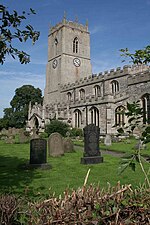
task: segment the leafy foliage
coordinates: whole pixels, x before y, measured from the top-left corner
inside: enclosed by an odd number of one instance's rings
[[[52,134],[52,133],[56,132],[60,133],[63,137],[65,137],[67,132],[69,132],[69,125],[67,123],[57,120],[52,120],[49,125],[48,123],[45,128],[45,132],[49,134],[48,135]]]
[[[73,137],[82,137],[83,135],[83,130],[78,128],[72,128],[70,131],[70,136]]]
[[[132,63],[135,64],[148,64],[150,61],[150,45],[146,46],[144,49],[136,50],[135,53],[130,53],[128,49],[129,48],[127,48],[119,50],[123,53],[120,55],[126,58],[130,58]],[[124,59],[123,62],[125,61]]]
[[[6,57],[6,55],[11,55],[14,59],[17,57],[21,63],[21,64],[25,64],[30,62],[30,56],[25,52],[18,49],[14,46],[14,44],[16,40],[20,42],[25,42],[29,39],[31,39],[33,44],[38,40],[40,33],[40,32],[34,30],[34,29],[30,24],[26,25],[24,29],[21,29],[24,20],[26,20],[26,14],[24,10],[20,16],[16,10],[14,10],[11,14],[4,5],[0,5],[0,19],[1,23],[0,28],[0,62],[2,65],[5,61]],[[30,8],[30,13],[27,13],[27,15],[31,15],[36,14],[34,10]]]
[[[136,149],[134,154],[129,155],[122,159],[120,167],[120,172],[123,172],[128,166],[132,168],[131,169],[135,171],[136,164],[134,163],[137,162],[139,163],[144,174],[148,185],[150,188],[150,182],[146,172],[145,171],[145,170],[142,163],[141,149],[141,145],[144,143],[148,143],[150,140],[150,126],[142,123],[143,111],[142,107],[141,109],[140,106],[139,101],[131,103],[127,103],[127,111],[125,114],[128,118],[128,126],[125,127],[125,129],[118,129],[118,132],[124,133],[123,132],[127,131],[128,133],[133,135],[134,130],[137,129],[140,135],[140,141],[138,145],[138,148]]]
[[[18,88],[15,90],[15,94],[13,98],[10,103],[11,107],[12,108],[5,108],[4,111],[4,116],[1,120],[2,125],[3,123],[3,128],[14,127],[18,128],[22,128],[25,126],[27,118],[28,118],[28,108],[30,101],[32,105],[36,102],[38,103],[42,103],[42,91],[38,88],[36,88],[31,85],[23,85],[22,87]]]

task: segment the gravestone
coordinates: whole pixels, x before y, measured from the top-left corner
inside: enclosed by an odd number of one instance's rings
[[[45,167],[46,169],[47,165],[47,141],[44,139],[40,139],[41,138],[37,139],[32,139],[30,142],[30,163],[29,163],[31,167],[40,167],[44,168]]]
[[[104,144],[107,146],[111,146],[112,144],[111,135],[107,134],[106,135],[106,136],[104,140]]]
[[[10,144],[16,143],[15,142],[15,141],[12,135],[9,136],[9,138],[8,136],[6,140],[5,138],[5,143]]]
[[[70,152],[74,152],[74,148],[73,141],[72,142],[71,138],[67,137],[69,138],[65,138],[63,141],[64,151],[65,153]]]
[[[87,125],[83,130],[84,130],[84,151],[83,158],[81,158],[81,163],[84,164],[94,164],[103,162],[103,157],[101,155],[99,148],[99,142],[100,128],[94,125],[95,124],[89,124],[91,125]]]
[[[117,143],[119,142],[119,137],[114,136],[113,138],[112,136],[112,142]]]
[[[135,150],[141,150],[143,146],[143,144],[141,140],[139,140],[134,147]]]
[[[22,129],[19,133],[19,143],[26,143],[30,140],[29,139],[25,134],[23,130]]]
[[[51,156],[55,157],[64,155],[63,139],[61,135],[59,133],[55,132],[56,133],[52,133],[49,137],[48,142],[48,148],[49,156]]]

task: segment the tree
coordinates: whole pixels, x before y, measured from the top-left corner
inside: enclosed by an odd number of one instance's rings
[[[0,5],[0,22],[1,20],[0,29],[0,62],[2,65],[5,61],[6,55],[11,55],[14,59],[17,57],[21,63],[21,64],[25,64],[30,62],[30,56],[25,52],[20,50],[15,47],[14,46],[14,41],[25,42],[29,39],[31,39],[33,44],[38,40],[40,33],[39,31],[35,31],[33,27],[29,24],[24,27],[26,28],[20,29],[23,25],[23,21],[26,20],[26,13],[24,10],[21,15],[18,14],[16,10],[14,10],[11,14],[4,5]],[[28,16],[34,14],[36,14],[34,10],[30,8],[30,13],[27,13]]]
[[[119,50],[123,53],[120,55],[126,58],[130,58],[132,63],[135,64],[139,65],[140,64],[146,64],[150,63],[150,45],[146,46],[145,48],[138,50],[135,51],[135,53],[129,53],[131,52],[127,49],[129,48],[127,48]],[[125,61],[124,59],[123,62]]]
[[[32,106],[35,102],[40,103],[42,103],[43,100],[42,95],[42,91],[38,88],[36,88],[31,85],[23,85],[22,87],[18,88],[15,90],[15,94],[13,98],[10,103],[11,107],[12,108],[5,108],[4,111],[3,124],[7,125],[6,126],[5,128],[12,127],[21,128],[25,126],[26,125],[26,121],[28,118],[28,108],[30,101]]]

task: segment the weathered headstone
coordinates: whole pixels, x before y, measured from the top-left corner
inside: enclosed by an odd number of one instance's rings
[[[143,146],[142,147],[143,144],[141,140],[139,140],[134,147],[135,150],[141,150]]]
[[[12,144],[15,143],[14,139],[12,135],[11,135],[4,141],[8,144]]]
[[[106,135],[106,136],[104,140],[104,144],[107,146],[111,146],[112,144],[111,135],[107,134]]]
[[[84,130],[84,151],[83,158],[81,158],[81,163],[84,164],[94,164],[103,162],[103,157],[101,155],[99,148],[99,142],[100,128],[94,125],[95,124],[89,124],[91,125],[87,125],[83,130]]]
[[[74,152],[74,148],[73,141],[72,142],[71,138],[67,137],[69,138],[66,138],[63,140],[64,152],[67,152],[65,153],[70,152]]]
[[[19,133],[19,143],[25,143],[29,141],[29,139],[25,134],[23,130]]]
[[[63,139],[61,135],[59,133],[55,132],[56,133],[52,133],[49,137],[48,142],[48,148],[49,156],[53,156],[55,157],[60,156],[64,154]]]
[[[47,160],[47,141],[44,139],[32,139],[30,142],[30,165],[32,165],[34,167],[42,167],[46,166]]]
[[[116,143],[119,142],[119,137],[115,136],[113,137],[112,138],[112,142]]]

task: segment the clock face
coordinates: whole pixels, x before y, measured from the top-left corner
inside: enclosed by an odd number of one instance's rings
[[[78,67],[82,64],[81,63],[80,59],[76,58],[75,59],[74,57],[73,62],[76,67]]]
[[[56,68],[58,63],[56,59],[54,59],[52,64],[54,69]]]

